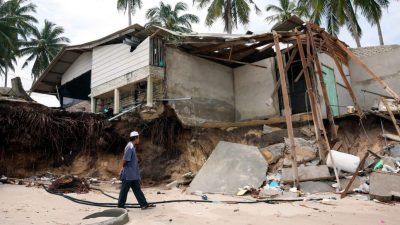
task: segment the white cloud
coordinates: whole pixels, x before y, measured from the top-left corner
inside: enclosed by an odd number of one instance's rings
[[[71,44],[78,44],[97,39],[114,32],[127,26],[128,21],[127,15],[122,12],[118,12],[116,8],[116,0],[32,0],[38,7],[36,16],[42,25],[45,18],[65,28],[65,35],[71,39]],[[400,20],[400,2],[393,2],[388,11],[384,15],[381,23],[385,42],[385,44],[400,44],[400,29],[393,25]],[[257,15],[252,11],[249,25],[245,27],[241,26],[234,33],[243,33],[249,30],[256,32],[268,31],[272,25],[267,23],[264,19],[267,15],[264,8],[268,4],[277,4],[278,0],[254,0],[262,11],[262,15]],[[212,27],[205,26],[204,21],[207,12],[206,9],[200,9],[192,5],[193,0],[181,0],[189,5],[189,12],[197,15],[202,19],[200,23],[193,26],[194,30],[198,32],[206,32],[219,33],[223,31],[223,24],[221,20],[217,21]],[[376,27],[372,27],[367,23],[365,19],[361,19],[361,24],[364,34],[362,38],[362,46],[379,45]],[[158,5],[160,1],[156,0],[143,0],[143,8],[137,12],[133,19],[133,23],[145,24],[145,13],[147,9]],[[14,74],[10,77],[17,75],[22,77],[24,88],[29,89],[32,82],[30,75],[30,67],[24,69],[18,68]],[[354,48],[355,43],[347,31],[343,29],[338,37]],[[163,3],[175,4],[178,0],[164,0]],[[3,78],[0,78],[0,84],[4,83]],[[19,60],[19,68],[22,64],[22,60]]]

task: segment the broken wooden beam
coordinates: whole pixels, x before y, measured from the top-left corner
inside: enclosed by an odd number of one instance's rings
[[[243,62],[235,60],[228,59],[215,57],[211,56],[196,54],[196,56],[200,57],[205,58],[221,61],[229,62],[234,63],[245,65],[248,65],[261,68],[268,68],[268,67],[255,64],[251,63]]]
[[[370,76],[381,85],[386,92],[397,101],[399,102],[400,100],[400,98],[398,94],[392,89],[374,72],[357,56],[350,50],[339,41],[336,41],[336,43],[342,50],[346,52],[349,57],[357,64],[366,71],[369,76]]]
[[[291,107],[290,107],[288,94],[286,80],[286,75],[284,71],[283,61],[282,56],[280,49],[280,45],[279,38],[278,34],[274,31],[273,33],[275,46],[276,55],[281,84],[284,106],[285,115],[288,133],[289,145],[290,150],[291,150],[293,172],[294,176],[293,177],[294,184],[298,189],[299,185],[299,178],[298,174],[297,161],[293,130],[292,117]]]
[[[267,125],[272,125],[281,124],[286,122],[286,118],[284,117],[276,117],[265,120],[254,120],[238,122],[208,122],[200,124],[199,126],[203,128],[221,128],[240,127],[258,126]],[[292,121],[295,122],[303,122],[309,121],[313,120],[311,114],[307,113],[303,113],[301,114],[296,114],[292,116]]]
[[[389,114],[394,126],[395,126],[395,128],[399,136],[400,136],[400,129],[397,123],[397,122],[396,118],[395,118],[393,113],[389,106],[389,105],[386,101],[386,99],[382,98],[381,99],[381,100],[385,106]]]
[[[327,116],[330,124],[330,128],[332,140],[337,138],[337,132],[335,123],[331,107],[330,108],[330,103],[323,76],[322,71],[321,63],[320,63],[317,50],[315,46],[314,40],[312,38],[311,31],[310,27],[307,27],[307,33],[308,37],[311,41],[310,42],[311,48],[315,55],[314,60],[316,69],[320,83],[321,89],[322,89],[322,93],[324,100],[325,103]]]
[[[306,84],[308,97],[309,97],[311,109],[316,136],[317,142],[319,146],[319,158],[323,160],[324,156],[322,153],[325,149],[322,144],[321,139],[320,141],[321,136],[321,132],[317,113],[316,107],[318,107],[315,97],[313,87],[308,69],[309,65],[307,63],[305,56],[304,49],[299,37],[297,37],[297,44],[303,69],[302,70],[304,73]]]
[[[341,194],[341,198],[345,198],[351,186],[355,179],[358,175],[359,171],[361,170],[364,165],[367,158],[369,154],[369,152],[367,151],[360,162],[357,168],[350,181],[343,192]]]

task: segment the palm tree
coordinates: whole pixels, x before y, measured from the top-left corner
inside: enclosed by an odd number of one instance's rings
[[[205,20],[207,26],[211,26],[219,18],[223,19],[224,23],[224,29],[228,34],[232,34],[233,28],[237,28],[239,23],[246,26],[249,22],[249,18],[251,9],[250,10],[250,5],[253,5],[255,10],[258,15],[262,11],[258,7],[253,0],[193,0],[193,3],[197,2],[200,8],[205,8],[209,5],[208,9],[208,13],[206,17],[206,22]]]
[[[18,34],[18,29],[13,26],[16,22],[15,18],[9,17],[9,2],[5,2],[2,0],[0,0],[0,75],[3,75],[5,81],[4,86],[7,87],[8,73],[9,68],[13,68],[13,60],[10,58],[15,58],[13,53],[16,52],[17,46],[17,42],[15,38]]]
[[[192,31],[191,23],[198,23],[199,19],[196,15],[192,14],[188,14],[178,15],[182,12],[186,11],[188,7],[186,3],[180,2],[176,3],[173,9],[170,4],[165,4],[161,1],[159,7],[150,8],[146,14],[146,18],[150,21],[144,25],[146,27],[155,25],[166,28],[170,30],[187,33]]]
[[[383,0],[320,0],[315,0],[311,1],[305,0],[299,0],[298,5],[299,6],[312,9],[312,18],[315,24],[321,24],[323,18],[327,24],[327,29],[332,35],[337,36],[339,32],[340,27],[346,25],[352,36],[356,40],[357,47],[361,47],[361,43],[360,41],[362,34],[361,28],[358,22],[358,16],[356,11],[360,11],[362,16],[368,19],[370,23],[374,23],[378,25],[381,15],[382,7],[387,7],[389,1]],[[380,26],[379,25],[378,31],[379,33]]]
[[[370,9],[371,11],[365,16],[368,21],[371,25],[376,25],[377,27],[378,34],[380,45],[384,45],[384,43],[382,31],[380,23],[380,21],[382,17],[382,9],[388,9],[390,2],[391,1],[385,0],[378,0],[374,1],[370,1],[372,7],[370,7]]]
[[[298,6],[300,7],[307,8],[311,10],[311,20],[315,23],[320,25],[323,19],[325,21],[327,30],[331,35],[336,36],[339,34],[340,27],[346,25],[358,45],[360,44],[360,39],[362,32],[357,20],[357,17],[354,10],[352,2],[349,0],[316,0],[312,1],[304,0],[298,0]]]
[[[303,7],[298,7],[295,1],[285,0],[279,0],[279,5],[268,4],[266,7],[266,12],[272,11],[276,13],[276,14],[267,17],[264,19],[270,22],[280,22],[284,21],[288,19],[292,16],[295,15],[299,17],[307,17],[307,11],[308,10]]]
[[[62,48],[67,43],[69,43],[69,39],[63,36],[64,32],[63,28],[45,19],[44,23],[44,27],[39,31],[38,28],[34,28],[31,35],[30,39],[25,41],[20,42],[22,47],[23,47],[20,51],[21,55],[27,55],[29,56],[22,66],[22,68],[26,67],[30,62],[34,61],[32,70],[33,84],[40,75],[48,66],[52,60]]]
[[[121,11],[128,12],[128,16],[129,26],[132,25],[132,15],[134,15],[136,11],[136,7],[137,8],[141,9],[142,5],[142,1],[140,0],[117,0],[117,9]]]
[[[16,59],[19,55],[19,51],[20,43],[19,37],[26,38],[29,34],[33,27],[33,24],[38,21],[30,14],[36,12],[36,5],[35,5],[27,0],[12,0],[6,1],[0,0],[0,74],[4,75],[5,82],[5,86],[7,86],[8,75],[8,71],[10,70],[14,71],[14,66],[16,63]]]

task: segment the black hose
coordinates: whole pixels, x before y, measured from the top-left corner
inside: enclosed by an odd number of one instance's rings
[[[115,200],[117,200],[119,199],[106,193],[101,189],[97,188],[90,187],[90,189],[96,190],[99,191],[104,195]]]
[[[218,201],[202,200],[198,200],[183,199],[179,200],[170,200],[154,202],[149,202],[149,204],[156,204],[179,203],[183,202],[200,203],[212,203],[235,204],[254,204],[261,203],[274,204],[280,202],[289,202],[304,201],[304,199],[287,199],[289,200],[281,199],[258,200],[254,201]],[[69,196],[65,195],[62,193],[53,192],[49,190],[43,184],[43,187],[48,193],[56,195],[61,196],[73,202],[80,204],[92,206],[103,207],[114,208],[118,206],[118,204],[116,203],[101,203],[83,200],[79,199]],[[140,205],[136,203],[137,204],[126,204],[125,207],[128,208],[140,208]],[[106,194],[105,193],[105,192],[100,189],[94,189],[100,191],[107,196],[111,198],[116,199],[116,198],[110,195]],[[323,199],[321,198],[314,198],[310,199],[307,200],[311,201],[320,201]]]

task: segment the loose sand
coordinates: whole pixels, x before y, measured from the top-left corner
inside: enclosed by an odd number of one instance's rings
[[[272,205],[263,203],[250,205],[246,204],[230,204],[178,203],[159,205],[153,209],[147,210],[129,209],[130,224],[156,225],[169,224],[195,225],[200,224],[237,224],[244,225],[267,224],[286,224],[291,225],[305,224],[309,225],[326,224],[332,225],[347,224],[357,225],[382,224],[391,224],[396,225],[400,224],[400,204],[387,205],[365,200],[365,196],[358,197],[353,196],[340,200],[332,200],[330,205],[314,202],[281,203]],[[58,196],[49,194],[42,188],[29,187],[14,185],[0,185],[0,224],[57,224],[61,225],[74,224],[83,224],[82,218],[92,213],[101,211],[106,208],[93,207],[77,204]],[[180,190],[173,190],[165,191],[159,188],[147,188],[143,190],[149,201],[156,201],[172,199],[201,199],[197,196],[182,194]],[[97,192],[82,195],[72,194],[70,195],[82,199],[99,202],[117,202]],[[219,195],[208,195],[210,200],[243,200],[243,198],[231,197]],[[119,191],[115,188],[105,187],[110,195],[117,196]],[[128,202],[137,202],[131,192],[128,196]],[[318,197],[330,197],[336,195],[326,194]],[[158,190],[165,194],[157,194]]]

